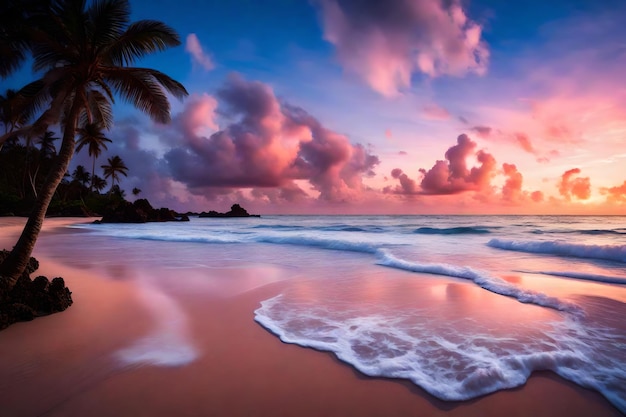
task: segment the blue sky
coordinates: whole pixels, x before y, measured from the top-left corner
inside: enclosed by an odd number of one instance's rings
[[[626,2],[616,0],[532,1],[349,0],[273,1],[234,0],[230,1],[131,1],[134,19],[160,19],[177,30],[184,45],[144,59],[139,65],[159,69],[183,83],[192,95],[183,103],[173,102],[174,123],[170,127],[156,126],[129,107],[118,102],[110,152],[118,152],[129,164],[132,174],[121,184],[128,189],[138,185],[149,199],[181,209],[222,208],[239,201],[261,212],[433,212],[445,207],[445,212],[578,213],[623,213],[626,196],[626,88],[622,72],[626,61]],[[189,41],[201,45],[206,66],[191,55]],[[27,70],[8,81],[16,86],[30,79]],[[136,157],[148,164],[132,173]],[[86,155],[78,155],[75,163],[87,163]],[[227,160],[215,159],[232,148]],[[185,165],[198,167],[196,172],[185,172]],[[308,116],[293,112],[294,105]]]

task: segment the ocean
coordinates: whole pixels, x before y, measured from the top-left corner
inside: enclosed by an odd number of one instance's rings
[[[599,392],[625,414],[626,410],[626,217],[552,216],[264,216],[260,218],[225,219],[194,218],[184,223],[113,224],[75,224],[53,238],[56,244],[45,246],[46,256],[79,266],[82,261],[113,268],[120,263],[149,266],[163,272],[141,277],[149,301],[162,320],[161,330],[169,339],[151,345],[145,341],[117,353],[120,362],[179,366],[190,365],[202,353],[194,350],[193,340],[181,332],[182,312],[170,294],[182,291],[200,292],[207,287],[226,296],[280,281],[280,292],[263,302],[249,317],[284,342],[331,353],[367,376],[407,379],[441,400],[465,400],[523,385],[533,371],[551,371],[576,384]],[[219,280],[204,278],[202,271],[249,267],[249,273]]]

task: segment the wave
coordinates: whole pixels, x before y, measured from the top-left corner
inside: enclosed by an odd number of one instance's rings
[[[486,244],[490,247],[506,250],[542,254],[571,257],[605,260],[626,263],[626,245],[595,245],[573,244],[557,241],[523,241],[496,239],[492,239]]]
[[[469,234],[488,234],[492,232],[485,227],[481,227],[463,226],[461,227],[444,228],[422,227],[414,230],[413,233],[419,234],[438,235],[446,235]]]
[[[514,272],[524,273],[531,274],[538,274],[549,275],[559,277],[570,278],[575,279],[592,281],[604,283],[626,285],[626,278],[622,277],[608,276],[604,275],[583,273],[566,271],[563,272],[559,271],[541,271],[519,270],[515,270]]]
[[[447,264],[442,264],[411,262],[396,257],[384,250],[378,250],[379,258],[376,263],[379,265],[403,270],[413,272],[433,274],[465,279],[472,281],[484,289],[494,293],[514,298],[523,303],[528,303],[550,308],[560,311],[564,311],[579,316],[583,315],[583,310],[574,304],[563,301],[557,298],[548,296],[543,293],[522,289],[497,277],[491,275],[485,272],[479,271],[469,267],[459,266]]]
[[[276,335],[284,342],[334,353],[339,360],[351,365],[364,374],[373,377],[400,378],[409,380],[440,399],[456,401],[471,399],[500,390],[522,386],[534,371],[550,370],[579,385],[599,391],[622,412],[626,411],[626,393],[623,387],[626,371],[621,362],[622,356],[620,348],[626,341],[626,336],[566,316],[560,321],[537,323],[510,323],[508,333],[499,334],[474,321],[472,317],[457,318],[453,323],[433,321],[432,310],[417,308],[411,311],[410,318],[397,312],[383,310],[376,313],[345,308],[342,303],[331,309],[326,304],[292,301],[283,294],[263,302],[255,312],[255,321]]]
[[[566,229],[552,229],[546,230],[536,229],[529,231],[529,233],[538,234],[571,234],[594,235],[626,235],[626,228],[619,228],[615,229],[580,229],[576,230]]]
[[[372,243],[362,242],[354,242],[337,239],[330,239],[302,236],[256,236],[251,240],[261,243],[287,244],[291,245],[300,246],[315,247],[325,249],[375,254],[379,250],[378,245]]]

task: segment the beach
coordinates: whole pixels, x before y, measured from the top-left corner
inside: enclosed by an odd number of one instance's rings
[[[0,407],[4,416],[328,416],[450,415],[455,416],[618,416],[622,413],[598,391],[584,388],[549,371],[534,372],[524,385],[463,401],[442,401],[408,380],[382,377],[369,377],[330,353],[283,342],[259,322],[262,304],[283,293],[290,300],[315,300],[325,297],[326,284],[311,278],[330,268],[343,278],[331,290],[366,304],[384,302],[401,307],[413,301],[412,294],[439,293],[444,278],[398,269],[356,265],[353,257],[343,259],[333,251],[321,249],[301,255],[315,257],[316,261],[289,263],[266,262],[258,246],[228,244],[203,247],[197,242],[180,242],[175,250],[170,242],[143,239],[131,241],[91,234],[86,229],[66,228],[67,224],[84,223],[86,219],[48,219],[34,251],[41,267],[34,275],[63,276],[75,303],[65,312],[14,325],[0,332]],[[515,311],[517,305],[526,306],[515,299],[488,292],[471,282],[446,279],[445,289],[453,314],[465,308],[491,315],[498,311]],[[0,219],[0,246],[9,249],[19,232],[20,219]],[[571,286],[589,289],[594,297],[615,293],[623,298],[624,287],[570,280]],[[534,304],[520,314],[517,321],[529,320],[528,311],[536,322],[551,320],[557,313]],[[422,307],[436,309],[438,304],[424,297]],[[274,244],[266,250],[279,253],[284,247]],[[355,288],[349,285],[357,276],[362,286]],[[436,319],[446,320],[447,310],[443,309]],[[559,295],[558,285],[553,286],[549,293]]]

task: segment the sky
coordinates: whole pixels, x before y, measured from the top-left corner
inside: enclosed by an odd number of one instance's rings
[[[138,186],[153,205],[184,211],[227,211],[233,202],[259,214],[626,214],[626,2],[622,0],[528,0],[513,2],[494,0],[228,0],[131,1],[133,20],[154,19],[167,23],[179,33],[183,45],[144,59],[136,65],[158,69],[183,83],[191,95],[181,103],[172,97],[172,124],[160,126],[122,101],[115,104],[115,126],[107,135],[114,141],[97,162],[101,166],[112,155],[120,155],[129,167],[129,176],[120,183],[126,191]],[[85,150],[76,156],[73,165],[92,166]],[[25,83],[31,75],[23,70],[12,81]]]

